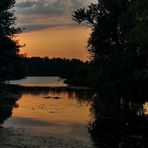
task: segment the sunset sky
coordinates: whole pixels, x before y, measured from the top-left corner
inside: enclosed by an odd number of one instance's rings
[[[21,43],[26,45],[22,50],[21,48],[21,53],[27,53],[28,56],[40,56],[44,57],[47,56],[50,58],[55,57],[78,58],[85,60],[87,59],[87,52],[86,48],[87,42],[88,36],[89,38],[90,29],[84,26],[78,26],[72,19],[72,12],[78,8],[87,6],[89,4],[98,0],[16,0],[16,5],[15,5],[17,20],[17,24],[25,28],[25,30],[19,37]]]

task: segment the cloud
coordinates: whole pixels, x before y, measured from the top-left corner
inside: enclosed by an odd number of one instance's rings
[[[50,28],[61,28],[61,29],[65,28],[74,27],[74,24],[72,23],[70,24],[52,24],[54,25],[50,24],[43,24],[29,25],[23,25],[22,28],[24,28],[24,32],[36,31],[45,29]],[[75,27],[77,27],[76,25]]]
[[[44,29],[50,27],[65,26],[70,26],[67,24],[74,24],[74,22],[72,20],[72,15],[73,11],[91,2],[97,1],[95,0],[16,0],[16,4],[15,7],[16,11],[16,15],[18,19],[18,24],[22,26],[25,26],[27,31],[30,31]]]
[[[20,2],[16,3],[15,7],[20,8],[28,8],[32,7],[37,3],[32,1],[31,1],[28,1],[24,2]]]

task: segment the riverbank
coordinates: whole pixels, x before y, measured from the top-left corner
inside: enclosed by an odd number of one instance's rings
[[[49,133],[45,134],[41,133],[38,133],[29,129],[21,128],[5,128],[1,127],[0,130],[0,136],[1,148],[93,148],[91,144],[89,143],[85,143],[81,140],[76,140],[71,138],[67,136],[65,137],[57,135],[53,135]]]

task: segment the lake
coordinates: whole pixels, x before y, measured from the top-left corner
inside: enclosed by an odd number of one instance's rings
[[[147,145],[148,136],[147,138],[148,116],[148,112],[147,91],[142,92],[142,90],[131,91],[126,92],[126,89],[123,94],[117,94],[107,91],[103,92],[82,88],[69,88],[64,82],[64,80],[58,77],[28,77],[21,80],[10,81],[9,85],[0,90],[0,121],[1,125],[0,132],[0,138],[1,146],[5,148],[9,147],[22,148],[26,147],[29,148],[35,147],[44,148],[106,148],[132,148],[137,146],[137,144],[145,148]],[[133,98],[138,98],[141,97],[141,101],[133,101]]]
[[[67,86],[64,82],[64,80],[58,77],[28,77],[21,80],[15,80],[7,82],[12,85],[7,93],[5,98],[9,98],[15,99],[10,110],[2,111],[11,118],[7,118],[2,125],[4,127],[8,129],[25,129],[26,133],[28,131],[35,134],[33,136],[43,135],[45,136],[49,135],[53,137],[59,137],[70,141],[74,141],[83,147],[92,147],[92,143],[88,131],[88,126],[90,119],[90,105],[89,101],[84,98],[80,99],[77,95],[81,95],[82,91],[78,90],[79,91],[69,90],[71,91],[60,90],[56,90],[57,87],[65,88]],[[8,99],[6,106],[10,106]],[[41,148],[45,143],[43,144],[38,144]],[[20,89],[15,88],[17,84]],[[56,89],[52,91],[51,87]],[[2,121],[4,118],[2,116]],[[70,144],[73,145],[75,144]]]

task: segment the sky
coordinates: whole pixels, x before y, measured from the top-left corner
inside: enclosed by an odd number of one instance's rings
[[[87,42],[90,33],[90,29],[85,26],[78,26],[77,23],[72,20],[72,14],[77,8],[85,7],[92,2],[94,3],[98,0],[16,0],[15,9],[16,10],[15,14],[17,17],[17,25],[26,29],[18,36],[21,44],[26,44],[26,46],[21,49],[21,53],[25,53],[29,56],[39,56],[43,57],[47,56],[50,58],[54,57],[77,58],[84,60],[88,59],[87,49],[86,51]]]

